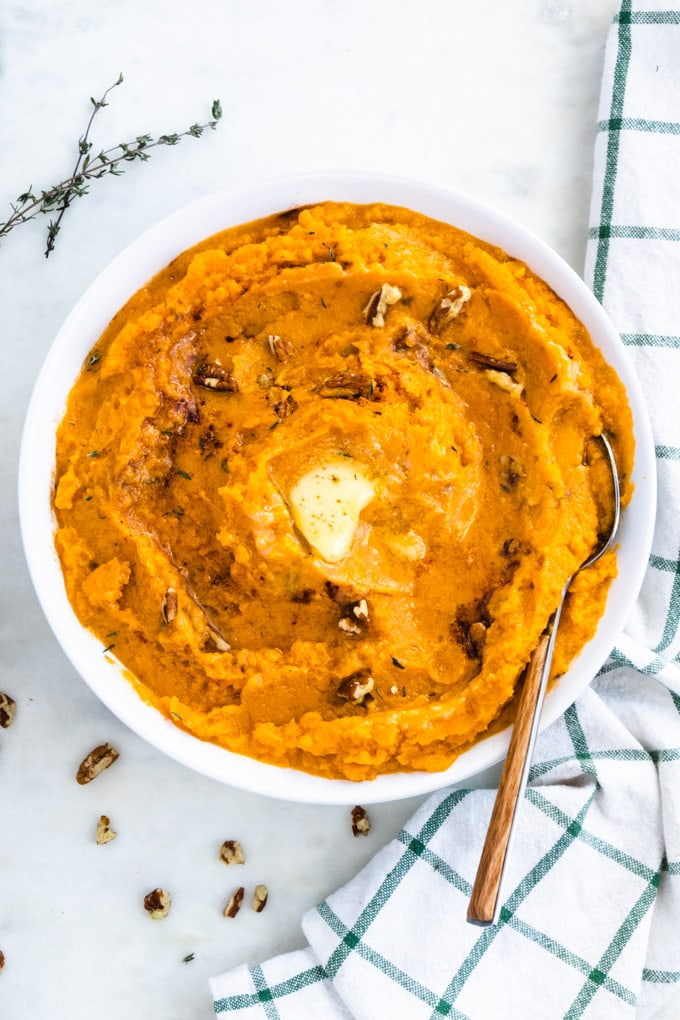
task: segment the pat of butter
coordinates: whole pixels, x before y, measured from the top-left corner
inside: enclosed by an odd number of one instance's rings
[[[375,494],[371,484],[352,460],[338,459],[314,468],[299,479],[288,493],[295,524],[315,552],[327,562],[339,562],[349,553],[356,532],[361,512],[370,502]]]

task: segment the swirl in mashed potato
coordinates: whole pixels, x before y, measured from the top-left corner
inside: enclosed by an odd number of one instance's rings
[[[227,230],[180,256],[128,302],[95,345],[73,389],[58,433],[55,499],[56,544],[74,611],[128,669],[143,696],[190,733],[242,754],[330,777],[365,779],[390,770],[442,770],[465,748],[506,719],[519,680],[569,577],[596,544],[612,502],[606,476],[590,438],[606,430],[615,444],[626,499],[633,448],[631,417],[623,387],[571,311],[526,265],[461,231],[399,207],[324,203]],[[616,566],[613,552],[577,578],[568,599],[553,669],[560,674],[596,628]]]

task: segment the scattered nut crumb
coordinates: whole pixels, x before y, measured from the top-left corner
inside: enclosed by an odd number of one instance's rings
[[[354,836],[367,835],[371,827],[370,821],[366,810],[362,807],[358,805],[352,809],[351,813],[352,831]]]
[[[252,905],[253,910],[259,913],[263,911],[266,905],[268,898],[268,887],[263,884],[259,884],[255,887]]]
[[[5,965],[5,956],[1,949],[0,952],[0,971],[1,973]]]
[[[162,919],[166,917],[169,911],[171,902],[170,894],[160,888],[156,888],[149,893],[144,897],[144,908],[152,919]]]
[[[13,721],[16,709],[16,702],[10,696],[5,693],[0,692],[0,727],[4,729],[9,728]]]
[[[360,670],[344,678],[341,682],[337,690],[337,696],[344,700],[350,701],[357,704],[361,704],[365,699],[373,691],[374,685],[373,677],[364,670]]]
[[[239,911],[244,897],[244,887],[238,887],[234,892],[224,909],[223,914],[225,917],[234,918]]]
[[[386,283],[381,286],[380,290],[371,295],[367,304],[364,309],[364,313],[367,324],[377,327],[384,327],[385,323],[385,317],[388,307],[398,302],[402,297],[402,291],[397,287]]]
[[[111,841],[117,837],[117,832],[113,831],[110,826],[110,818],[105,815],[101,815],[96,828],[96,841],[97,845],[103,845]]]
[[[81,763],[78,769],[76,777],[79,784],[84,785],[90,782],[116,761],[120,753],[107,742],[94,748],[85,758]]]
[[[234,840],[227,840],[222,845],[219,853],[220,859],[225,865],[238,864],[245,864],[245,856],[239,842]]]

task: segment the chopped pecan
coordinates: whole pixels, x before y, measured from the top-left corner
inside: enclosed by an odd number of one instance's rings
[[[338,623],[338,628],[345,633],[357,636],[362,634],[361,626],[353,620],[347,617],[341,617]]]
[[[295,347],[291,342],[282,338],[278,335],[270,334],[267,339],[269,347],[273,355],[280,361],[292,357],[295,352]]]
[[[489,381],[501,389],[517,396],[521,396],[524,389],[523,383],[514,380],[510,374],[506,372],[489,369],[484,372]]]
[[[163,622],[167,625],[173,622],[177,615],[178,600],[176,588],[172,587],[167,587],[162,603],[161,611]]]
[[[94,779],[103,771],[112,765],[119,758],[119,752],[107,742],[96,747],[84,758],[79,767],[76,775],[77,781],[80,785],[84,785],[90,782]]]
[[[239,391],[238,385],[231,372],[226,369],[221,365],[216,363],[202,363],[192,377],[192,381],[199,386],[216,391],[234,393]]]
[[[145,895],[143,903],[144,908],[152,919],[162,919],[166,917],[169,911],[171,903],[171,895],[161,888],[157,888]]]
[[[341,607],[341,617],[338,623],[339,629],[349,634],[358,635],[362,634],[369,617],[369,611],[367,602],[365,598],[361,598],[360,600],[349,603]]]
[[[366,698],[370,695],[374,688],[374,682],[373,678],[367,670],[359,670],[342,679],[337,690],[337,696],[343,700],[349,701],[355,704],[362,704]]]
[[[5,965],[5,956],[1,949],[0,951],[0,972],[2,971]]]
[[[245,856],[239,842],[235,840],[226,840],[220,848],[219,855],[221,861],[226,865],[237,864],[245,864]]]
[[[476,351],[472,351],[468,353],[468,360],[485,368],[490,369],[509,374],[512,374],[517,371],[519,366],[517,362],[498,358]]]
[[[0,692],[0,727],[5,729],[9,728],[13,721],[16,709],[16,701],[5,693]]]
[[[105,815],[101,815],[96,828],[96,841],[97,845],[103,845],[111,841],[117,837],[117,833],[111,829],[110,818]]]
[[[364,373],[350,370],[345,370],[326,379],[320,391],[320,395],[325,398],[348,399],[375,399],[376,391],[380,391],[383,387],[382,383],[373,379]]]
[[[481,621],[476,621],[469,626],[468,633],[468,637],[476,654],[476,657],[480,658],[486,641],[487,629],[486,624]]]
[[[357,619],[361,621],[368,621],[369,617],[369,610],[366,598],[362,598],[356,602],[350,604],[349,609],[351,610],[351,614]]]
[[[242,886],[235,889],[224,909],[223,914],[225,917],[234,918],[239,912],[244,896],[245,891],[243,886]]]
[[[207,638],[214,646],[218,651],[223,653],[231,650],[231,646],[229,643],[215,625],[208,622]]]
[[[253,898],[252,907],[255,912],[259,913],[263,911],[267,903],[268,897],[268,887],[263,884],[258,884],[255,888]]]
[[[460,284],[451,289],[435,308],[431,314],[428,323],[429,331],[436,334],[448,323],[459,315],[464,305],[471,298],[471,291],[467,286]]]
[[[486,638],[486,632],[492,621],[486,604],[492,593],[490,592],[482,599],[469,605],[460,606],[456,617],[450,626],[451,634],[463,648],[468,658],[472,660],[480,660]]]
[[[366,323],[375,327],[384,327],[385,323],[385,317],[388,307],[397,303],[402,297],[402,292],[399,287],[384,283],[378,291],[374,292],[369,299],[364,309],[364,314]]]
[[[362,806],[358,805],[352,808],[351,815],[352,832],[355,837],[362,835],[367,835],[371,827],[370,820],[366,811]]]
[[[284,399],[279,400],[273,404],[273,410],[278,420],[281,421],[289,417],[297,410],[298,405],[292,394],[288,394]]]

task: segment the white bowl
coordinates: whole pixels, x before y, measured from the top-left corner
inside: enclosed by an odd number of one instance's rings
[[[210,194],[170,215],[131,244],[102,272],[74,308],[54,340],[36,384],[25,422],[19,472],[19,511],[26,558],[37,594],[52,630],[71,663],[106,706],[130,728],[159,749],[198,772],[243,789],[291,801],[331,804],[383,802],[419,795],[474,776],[502,759],[508,747],[508,730],[479,741],[443,772],[390,774],[359,783],[326,779],[256,761],[201,741],[179,729],[138,697],[118,664],[102,655],[101,642],[79,624],[69,603],[53,541],[56,524],[51,507],[57,426],[63,415],[68,394],[87,355],[114,314],[127,299],[180,252],[220,230],[295,206],[330,199],[363,203],[377,201],[404,206],[463,229],[524,261],[560,295],[584,324],[625,385],[633,414],[636,449],[633,475],[634,493],[621,523],[618,574],[611,587],[604,614],[594,635],[547,697],[541,721],[542,728],[558,718],[589,683],[612,650],[637,597],[651,546],[656,494],[654,447],[643,397],[616,330],[584,282],[555,252],[519,225],[463,195],[401,179],[347,174],[304,176],[265,181],[240,190]]]

